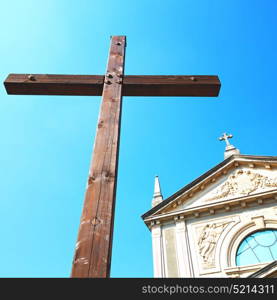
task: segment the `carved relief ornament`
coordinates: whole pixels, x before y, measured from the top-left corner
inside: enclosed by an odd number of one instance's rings
[[[246,196],[250,194],[259,190],[263,190],[268,189],[277,188],[277,178],[271,178],[249,170],[238,170],[229,176],[226,182],[213,192],[213,195],[205,201],[210,201],[228,197],[236,196]]]
[[[198,252],[201,258],[203,268],[207,269],[208,268],[214,267],[215,263],[215,254],[216,244],[220,235],[226,226],[226,225],[230,223],[231,222],[222,222],[218,223],[210,223],[205,225],[200,232],[200,233],[199,237],[197,241],[198,247]]]

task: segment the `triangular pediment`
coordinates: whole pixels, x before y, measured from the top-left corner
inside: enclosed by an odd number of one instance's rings
[[[226,200],[230,200],[238,198],[261,193],[267,191],[277,189],[277,175],[270,174],[270,172],[262,172],[262,170],[253,170],[246,167],[241,167],[229,171],[226,175],[222,175],[214,182],[212,182],[201,190],[196,190],[188,195],[185,194],[179,197],[179,206],[178,204],[178,200],[176,199],[177,204],[175,208],[171,209],[171,211],[175,211],[181,209],[191,208]]]
[[[226,201],[242,197],[258,194],[269,191],[277,190],[277,157],[252,156],[240,155],[236,155],[227,159],[189,184],[142,216],[143,218],[151,216],[156,216],[161,214],[179,211],[186,209],[190,209],[215,203],[222,201]]]

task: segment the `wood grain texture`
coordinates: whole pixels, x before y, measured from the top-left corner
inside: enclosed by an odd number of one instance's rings
[[[97,96],[102,95],[103,88],[104,76],[100,75],[61,75],[39,74],[34,74],[34,80],[31,80],[27,77],[31,74],[10,74],[4,82],[5,87],[8,94],[33,95],[84,95]]]
[[[125,96],[186,96],[194,97],[199,96],[213,97],[218,96],[221,84],[218,76],[178,75],[179,76],[165,75],[160,76],[146,75],[128,75],[123,77],[123,88],[122,95]],[[34,74],[34,80],[31,80],[27,77],[31,74],[10,74],[4,82],[5,87],[8,94],[35,95],[72,95],[95,96],[102,95],[104,80],[104,76],[100,75],[64,75]]]
[[[122,99],[122,77],[124,70],[125,36],[117,36],[112,38],[106,76],[105,77],[101,106],[93,154],[92,162],[90,168],[88,181],[76,247],[71,276],[74,277],[85,277],[102,278],[109,277],[110,273],[110,269],[112,242],[116,188],[119,144],[121,115]]]
[[[123,84],[123,95],[126,96],[183,96],[197,97],[202,96],[211,97],[218,96],[220,88],[220,82],[218,76],[206,76],[186,75],[180,76],[164,75],[160,76],[146,75],[140,76],[130,75],[124,77]]]

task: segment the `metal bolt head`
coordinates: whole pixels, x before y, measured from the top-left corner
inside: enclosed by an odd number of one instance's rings
[[[35,81],[35,76],[31,74],[29,76],[28,74],[28,79],[32,81]]]

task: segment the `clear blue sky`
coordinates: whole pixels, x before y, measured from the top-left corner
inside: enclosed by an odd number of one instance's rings
[[[277,37],[276,1],[240,0],[163,0],[118,1],[68,0],[9,0],[1,3],[0,18],[0,62],[1,82],[11,73],[86,74],[104,74],[111,35],[127,35],[125,74],[219,75],[222,83],[222,89],[218,98],[146,98],[124,97],[123,109],[118,182],[111,277],[152,277],[152,253],[150,232],[139,217],[150,208],[155,174],[160,176],[163,194],[166,198],[191,181],[223,160],[224,143],[220,143],[217,138],[225,131],[234,135],[232,142],[243,154],[264,155],[277,155],[276,131]],[[69,277],[82,208],[84,193],[93,144],[100,101],[100,97],[30,96],[8,96],[2,84],[0,90],[0,241],[0,277]]]

